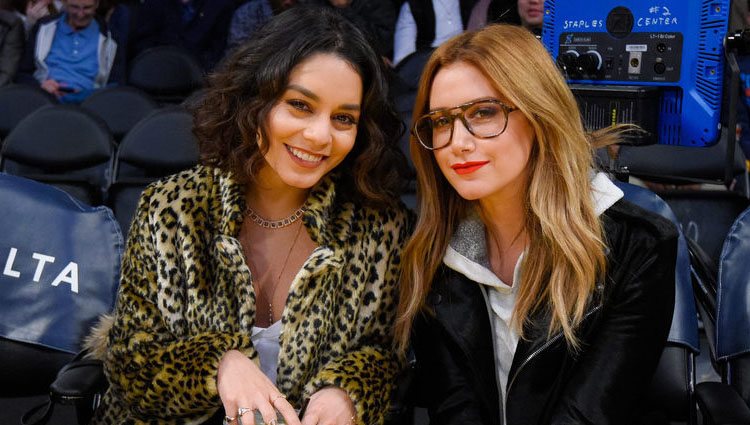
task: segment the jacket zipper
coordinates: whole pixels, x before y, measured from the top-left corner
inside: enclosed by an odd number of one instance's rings
[[[563,336],[562,332],[558,333],[544,344],[529,355],[518,368],[507,386],[507,389],[505,393],[505,397],[506,403],[511,389],[513,384],[523,368],[535,357],[541,352],[546,349]],[[583,317],[582,322],[601,308],[601,304],[595,307],[591,310]]]

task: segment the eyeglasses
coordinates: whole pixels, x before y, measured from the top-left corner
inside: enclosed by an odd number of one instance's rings
[[[477,100],[453,107],[434,111],[422,116],[415,122],[412,131],[422,146],[429,150],[436,150],[449,146],[452,140],[455,119],[459,118],[465,127],[473,136],[481,138],[490,138],[495,137],[503,133],[507,127],[509,113],[518,109],[517,108],[509,106],[496,99],[489,99]]]

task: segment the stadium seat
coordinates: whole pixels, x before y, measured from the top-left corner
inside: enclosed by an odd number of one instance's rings
[[[14,127],[24,118],[32,112],[44,106],[51,105],[58,103],[56,98],[50,94],[36,86],[21,84],[16,85],[11,85],[0,88],[0,140],[3,140]]]
[[[733,161],[727,170],[727,146],[723,139],[713,146],[702,148],[666,145],[636,146],[621,146],[617,162],[618,166],[627,169],[631,175],[655,181],[679,182],[683,183],[696,182],[724,182],[728,171],[732,178],[743,173],[745,169],[744,155],[737,144],[733,146],[734,152]]]
[[[750,205],[749,199],[735,192],[727,190],[711,190],[707,189],[689,190],[678,189],[659,192],[659,196],[665,200],[677,217],[685,235],[696,243],[705,253],[710,261],[713,268],[717,268],[724,238],[735,219],[742,211]]]
[[[20,424],[22,415],[32,407],[49,400],[49,387],[59,371],[80,350],[83,339],[100,314],[111,311],[115,301],[123,241],[119,226],[107,207],[89,207],[57,188],[20,177],[0,173],[0,203],[4,207],[0,219],[0,257],[5,269],[0,278],[0,383],[0,424]],[[56,424],[75,424],[77,414],[74,409],[58,409],[54,416]]]
[[[68,105],[55,105],[39,109],[22,120],[7,137],[0,151],[0,171],[48,183],[63,189],[79,199],[91,205],[100,205],[103,201],[103,194],[109,183],[114,146],[111,136],[105,123],[98,118],[76,106]]]
[[[123,86],[113,86],[96,91],[81,103],[81,107],[102,118],[107,125],[114,138],[115,142],[119,143],[128,131],[138,122],[157,108],[157,103],[142,91],[133,87]]]
[[[720,259],[716,297],[715,325],[716,329],[713,343],[716,351],[716,360],[720,367],[722,382],[706,382],[698,384],[696,391],[697,398],[705,425],[750,424],[750,260],[750,207],[735,220],[726,237]]]
[[[122,140],[115,158],[114,165],[113,183],[110,188],[108,202],[126,234],[141,192],[148,184],[162,177],[188,168],[196,164],[199,156],[197,142],[192,133],[192,114],[179,107],[169,107],[154,112],[139,122]]]
[[[690,273],[690,255],[685,237],[680,230],[679,222],[667,203],[650,190],[627,183],[615,182],[625,194],[625,199],[645,209],[658,214],[672,221],[680,232],[675,277],[675,307],[668,341],[647,393],[647,404],[643,423],[697,424],[696,404],[694,400],[695,358],[700,351],[698,324]]]
[[[200,65],[190,52],[175,46],[158,46],[143,51],[131,61],[128,77],[128,84],[138,88],[146,92],[160,103],[175,104],[180,103],[192,93],[203,85],[204,71]]]

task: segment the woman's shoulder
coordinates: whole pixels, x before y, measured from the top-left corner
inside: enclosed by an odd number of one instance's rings
[[[151,183],[144,190],[141,199],[141,204],[145,204],[150,209],[182,209],[185,204],[195,205],[208,203],[217,198],[229,200],[235,194],[239,192],[236,183],[227,172],[215,167],[199,165],[193,167],[162,178]]]
[[[604,224],[605,236],[616,234],[627,235],[632,238],[636,236],[642,238],[656,242],[665,241],[676,240],[679,234],[677,228],[673,222],[664,217],[639,206],[626,200],[622,199],[614,204],[604,212]]]
[[[188,193],[199,189],[203,189],[207,185],[221,184],[222,180],[229,179],[229,175],[220,169],[213,167],[201,165],[196,165],[192,167],[161,178],[149,184],[144,193],[167,193],[177,191]]]

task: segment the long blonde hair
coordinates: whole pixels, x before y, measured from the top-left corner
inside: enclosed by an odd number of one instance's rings
[[[594,147],[615,142],[618,131],[606,130],[589,136],[584,130],[575,99],[551,58],[539,41],[525,29],[508,25],[492,25],[475,32],[466,32],[444,43],[432,54],[423,71],[415,103],[414,120],[428,111],[430,91],[434,78],[442,67],[458,62],[470,64],[481,70],[501,95],[524,115],[531,125],[535,136],[530,158],[528,187],[525,196],[525,228],[529,241],[513,315],[514,328],[522,337],[524,325],[532,313],[547,309],[551,315],[550,334],[562,331],[571,349],[579,348],[574,328],[583,318],[587,301],[605,272],[605,248],[601,224],[594,210],[590,184]],[[417,172],[419,218],[414,232],[403,253],[402,281],[395,343],[402,352],[407,348],[414,316],[424,308],[425,299],[452,235],[472,204],[459,196],[442,174],[435,161],[433,153],[421,147],[412,134],[411,153]]]

